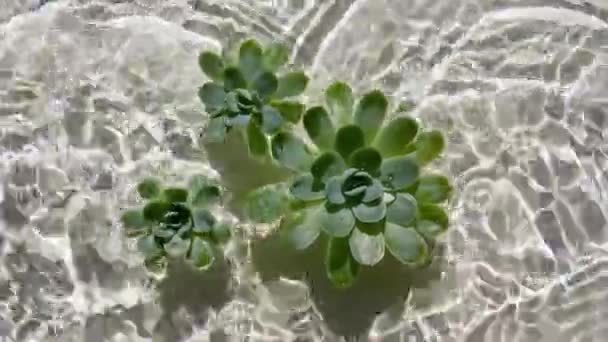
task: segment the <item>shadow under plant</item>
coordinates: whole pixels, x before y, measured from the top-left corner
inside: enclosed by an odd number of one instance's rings
[[[161,308],[163,313],[155,329],[155,335],[162,337],[163,341],[180,341],[192,334],[192,325],[203,326],[207,320],[209,309],[219,310],[229,301],[233,294],[233,288],[231,284],[231,268],[229,262],[224,258],[217,260],[206,272],[199,272],[182,260],[176,260],[168,264],[166,276],[157,286]],[[186,312],[189,318],[182,317],[179,312]]]
[[[345,289],[335,287],[327,277],[323,266],[325,255],[326,237],[322,237],[309,248],[303,251],[294,250],[283,234],[275,234],[252,243],[252,262],[259,273],[263,282],[268,283],[281,277],[303,280],[309,285],[311,296],[325,323],[334,333],[344,336],[365,336],[377,316],[389,309],[399,315],[403,314],[405,302],[413,288],[426,288],[430,282],[439,280],[441,275],[440,262],[434,262],[427,268],[419,269],[405,267],[393,257],[386,257],[378,264],[373,267],[363,267],[356,282],[350,287]],[[441,255],[437,255],[436,261]]]

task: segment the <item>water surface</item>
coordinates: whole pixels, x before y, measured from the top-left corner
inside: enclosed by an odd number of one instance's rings
[[[4,0],[0,13],[0,313],[0,333],[19,341],[339,341],[344,339],[367,341],[560,342],[602,342],[608,332],[608,232],[608,2],[604,0],[217,0],[29,0]],[[200,129],[206,122],[195,91],[205,80],[195,61],[201,49],[219,50],[228,41],[252,36],[263,41],[279,40],[290,46],[292,62],[308,70],[314,80],[306,102],[316,104],[324,87],[335,79],[351,82],[359,94],[378,86],[396,102],[409,101],[417,104],[413,114],[427,126],[446,130],[449,143],[444,158],[432,166],[450,175],[458,189],[450,207],[452,228],[442,241],[441,257],[425,272],[410,272],[385,261],[378,272],[365,271],[360,283],[348,293],[334,291],[324,279],[318,253],[294,254],[272,238],[262,239],[267,231],[245,227],[220,263],[206,275],[196,274],[181,265],[172,265],[168,279],[158,284],[148,279],[132,242],[124,237],[116,220],[121,209],[137,204],[133,186],[142,176],[155,175],[175,183],[195,171],[226,178],[236,196],[260,178],[249,177],[240,170],[262,173],[265,166],[242,162],[237,148],[218,156],[218,146],[200,149]],[[278,174],[264,174],[267,180],[282,177]]]

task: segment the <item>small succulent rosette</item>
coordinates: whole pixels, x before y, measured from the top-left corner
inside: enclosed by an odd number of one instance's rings
[[[286,208],[287,196],[274,188],[265,187],[252,193],[250,214],[257,220],[267,220],[281,213],[287,213],[282,220],[282,228],[296,248],[305,249],[315,241],[321,232],[329,236],[326,265],[329,278],[336,287],[348,287],[353,283],[360,265],[373,266],[382,260],[386,249],[398,260],[405,264],[419,267],[428,263],[435,237],[447,229],[449,219],[440,204],[447,200],[452,190],[447,178],[436,174],[421,175],[421,168],[440,155],[444,146],[443,135],[437,131],[420,132],[417,121],[407,116],[399,116],[385,123],[389,103],[381,91],[373,91],[366,94],[355,104],[350,86],[337,82],[326,90],[326,101],[329,111],[320,106],[308,109],[303,116],[303,125],[314,147],[308,146],[304,141],[289,133],[278,133],[288,138],[288,144],[273,144],[273,155],[280,164],[292,169],[301,171],[288,186],[291,204]],[[276,145],[284,148],[275,150]]]
[[[145,179],[136,186],[138,193],[146,202],[142,209],[131,209],[124,212],[121,220],[128,237],[138,237],[138,248],[145,258],[145,265],[151,272],[162,275],[164,271],[169,258],[183,258],[198,270],[206,270],[211,266],[222,245],[229,240],[231,233],[229,225],[218,221],[210,210],[210,206],[220,202],[222,189],[212,181],[201,175],[195,175],[188,181],[188,189],[175,187],[162,188],[158,180],[151,178]]]
[[[280,44],[272,44],[263,49],[255,40],[247,40],[242,43],[236,53],[232,53],[233,48],[225,50],[222,56],[210,51],[201,52],[199,63],[202,70],[211,80],[199,89],[199,96],[205,107],[206,112],[210,115],[206,136],[208,141],[217,142],[223,141],[228,131],[234,128],[241,128],[246,135],[250,153],[255,156],[266,156],[269,150],[268,137],[273,135],[288,123],[298,123],[305,107],[295,99],[299,95],[307,88],[308,78],[302,71],[287,71],[285,65],[288,60],[288,50]]]

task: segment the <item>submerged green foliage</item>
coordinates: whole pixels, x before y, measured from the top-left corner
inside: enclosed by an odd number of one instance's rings
[[[145,264],[151,271],[160,273],[164,271],[168,258],[183,258],[199,270],[207,270],[214,261],[217,248],[230,238],[230,227],[223,223],[217,221],[208,206],[219,201],[221,196],[221,188],[202,175],[198,175],[191,178],[188,185],[188,189],[173,187],[163,188],[158,180],[151,178],[145,179],[138,184],[137,189],[139,196],[147,201],[141,209],[131,209],[124,212],[121,218],[122,223],[128,236],[138,238],[138,248],[145,258]]]
[[[284,46],[276,44],[263,48],[254,40],[247,40],[240,45],[237,56],[232,57],[229,52],[223,53],[224,57],[209,51],[203,52],[199,58],[200,67],[211,81],[203,85],[199,90],[199,96],[210,118],[207,130],[207,141],[224,141],[227,132],[234,128],[240,129],[245,134],[251,156],[266,156],[270,150],[268,138],[276,134],[289,123],[298,123],[305,107],[293,98],[304,92],[308,83],[308,78],[303,72],[284,70],[288,59],[288,51]]]
[[[350,86],[342,82],[333,83],[325,90],[325,104],[307,108],[296,99],[307,88],[308,78],[303,72],[287,70],[288,50],[282,45],[274,44],[264,47],[254,40],[246,40],[235,49],[225,49],[221,55],[205,50],[199,57],[200,68],[209,79],[199,90],[198,94],[209,117],[206,136],[208,141],[223,142],[229,130],[236,129],[245,136],[250,155],[256,157],[269,157],[279,166],[292,171],[293,177],[287,182],[265,185],[251,192],[246,199],[245,213],[253,223],[272,223],[280,219],[281,229],[296,249],[305,249],[313,244],[321,234],[327,234],[326,265],[327,276],[336,287],[347,287],[353,284],[361,266],[375,266],[388,253],[404,264],[416,267],[429,265],[436,237],[448,229],[448,216],[442,205],[451,195],[452,187],[446,177],[433,173],[424,173],[424,167],[440,156],[446,143],[440,131],[422,129],[417,121],[406,114],[412,106],[408,103],[401,104],[392,118],[388,118],[390,104],[386,96],[379,90],[370,91],[357,100]],[[136,188],[146,203],[142,209],[125,211],[122,221],[130,236],[137,236],[148,267],[162,269],[168,257],[184,258],[203,271],[212,264],[217,246],[231,237],[227,225],[219,224],[206,206],[220,200],[220,187],[203,177],[194,177],[187,189],[179,188],[164,188],[155,179],[145,179]],[[300,124],[307,135],[306,139],[293,131]]]
[[[327,111],[323,106],[312,107],[304,113],[302,123],[314,147],[306,146],[303,140],[294,137],[282,154],[273,154],[278,164],[301,171],[290,181],[289,188],[292,202],[288,209],[275,210],[283,215],[282,226],[295,248],[304,249],[311,245],[321,233],[329,235],[326,265],[328,276],[336,287],[349,287],[355,279],[360,265],[373,266],[382,260],[387,250],[400,262],[413,266],[428,265],[435,237],[445,231],[448,225],[447,215],[439,204],[448,199],[452,190],[447,178],[436,174],[422,175],[422,167],[441,155],[444,144],[443,136],[439,131],[420,131],[417,121],[407,116],[400,116],[387,121],[388,101],[382,92],[376,90],[365,94],[355,103],[350,87],[343,83],[335,83],[326,90]],[[260,200],[253,195],[251,201]],[[301,151],[318,151],[313,154]]]

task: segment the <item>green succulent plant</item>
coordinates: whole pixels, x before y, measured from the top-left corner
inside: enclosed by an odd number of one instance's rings
[[[188,189],[175,187],[162,188],[160,182],[153,178],[146,178],[137,185],[137,190],[139,194],[146,202],[143,208],[126,210],[122,215],[121,220],[128,236],[138,238],[138,249],[144,255],[146,267],[153,272],[162,274],[169,258],[183,258],[199,270],[206,270],[211,266],[215,258],[218,248],[230,238],[231,233],[228,225],[217,220],[209,209],[209,205],[216,203],[221,200],[221,187],[200,174],[191,178],[188,184]]]
[[[264,158],[269,157],[277,164],[293,172],[290,181],[262,186],[248,194],[245,211],[252,223],[271,223],[279,220],[281,229],[296,249],[305,249],[313,244],[322,233],[328,235],[325,266],[328,277],[336,287],[348,287],[353,284],[361,266],[374,266],[383,259],[387,251],[402,263],[416,267],[428,266],[437,237],[448,228],[448,217],[442,205],[450,196],[453,190],[448,179],[440,174],[423,172],[425,166],[441,155],[445,144],[442,132],[421,129],[417,121],[406,114],[414,105],[405,101],[396,110],[397,114],[388,119],[389,101],[380,90],[371,91],[356,100],[349,85],[337,81],[325,90],[325,104],[307,108],[296,99],[307,88],[308,78],[303,72],[287,69],[288,50],[278,43],[263,47],[254,40],[247,40],[232,48],[224,49],[220,55],[210,51],[203,51],[198,58],[200,69],[211,80],[199,88],[198,94],[210,118],[206,128],[206,141],[223,142],[229,131],[235,129],[244,135],[251,156]],[[186,188],[173,187],[163,188],[157,179],[147,178],[137,185],[137,191],[146,202],[143,208],[124,211],[121,219],[128,236],[139,238],[138,246],[145,258],[145,264],[151,271],[162,272],[169,258],[183,258],[201,271],[208,269],[221,245],[231,237],[230,227],[217,221],[208,206],[221,200],[221,187],[203,176],[194,176]],[[293,131],[301,123],[308,137],[301,137]]]
[[[290,133],[280,131],[273,139],[273,157],[281,164],[291,169],[300,171],[287,186],[291,201],[290,206],[278,194],[273,197],[268,193],[277,193],[277,186],[272,190],[260,189],[252,193],[249,208],[277,205],[276,209],[250,210],[250,215],[254,221],[267,221],[277,217],[267,213],[283,214],[282,225],[294,247],[304,250],[315,241],[321,232],[329,236],[326,265],[328,276],[335,286],[346,287],[352,284],[359,270],[359,265],[372,266],[381,261],[387,249],[398,260],[405,264],[419,267],[428,263],[435,237],[447,229],[449,219],[440,204],[449,198],[452,188],[446,177],[434,174],[422,175],[421,168],[440,155],[444,146],[444,136],[438,131],[421,131],[416,120],[407,116],[400,116],[387,121],[388,101],[384,94],[377,90],[367,93],[355,104],[352,91],[348,85],[337,81],[326,90],[327,111],[323,106],[312,107],[305,112],[302,122],[308,136],[315,146],[307,146],[303,140]]]
[[[305,106],[293,99],[305,91],[309,79],[303,72],[286,70],[285,65],[288,60],[288,49],[280,44],[272,44],[263,49],[256,40],[246,40],[240,46],[236,54],[230,49],[225,50],[221,56],[211,51],[205,51],[199,55],[199,63],[202,70],[211,80],[199,89],[199,96],[205,107],[206,112],[210,115],[206,136],[209,141],[220,142],[224,140],[228,131],[235,128],[245,133],[250,153],[254,156],[266,156],[269,151],[268,138],[276,133],[288,123],[294,124],[299,122]]]

